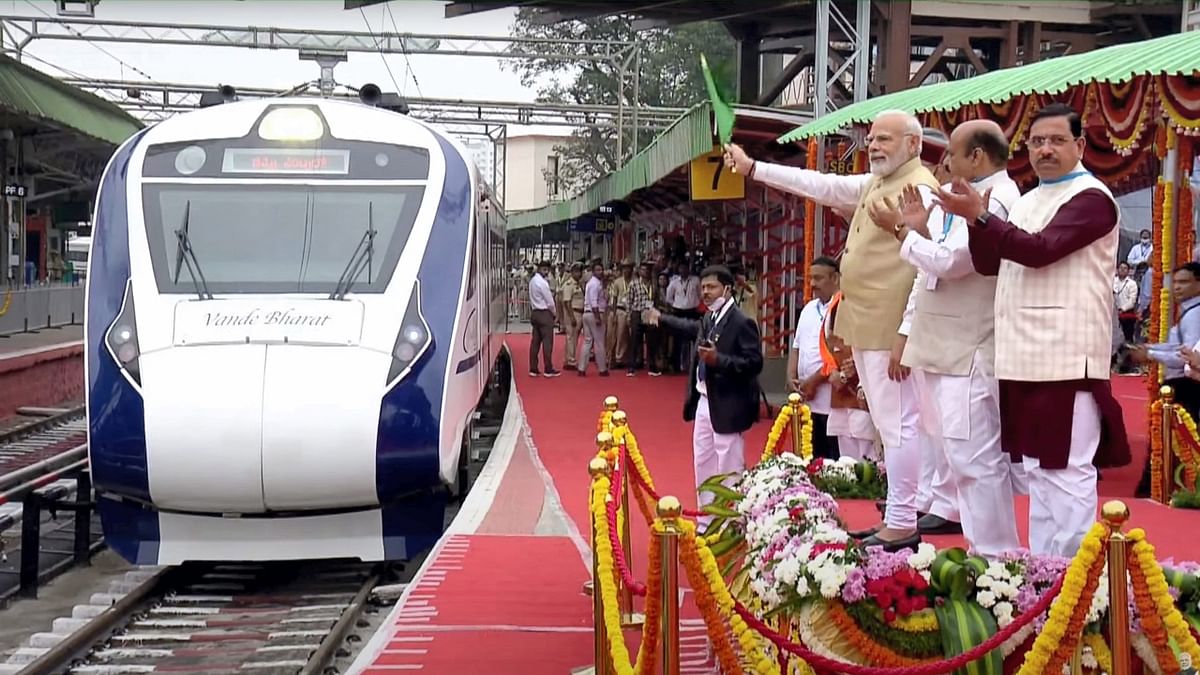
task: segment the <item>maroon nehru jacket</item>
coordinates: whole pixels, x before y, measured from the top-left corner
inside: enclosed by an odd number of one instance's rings
[[[1100,442],[1093,463],[1100,468],[1124,466],[1131,462],[1130,449],[1120,406],[1113,395],[1107,372],[1103,378],[1044,382],[1000,380],[1001,443],[1015,462],[1023,456],[1037,458],[1042,469],[1063,469],[1067,467],[1071,440],[1075,392],[1090,391],[1097,402],[1101,419]],[[1098,189],[1083,190],[1064,204],[1041,232],[1029,233],[992,214],[983,225],[969,227],[969,248],[975,269],[981,274],[993,276],[998,274],[1001,258],[1028,267],[1043,267],[1058,261],[1096,241],[1116,227],[1117,215],[1113,201]]]

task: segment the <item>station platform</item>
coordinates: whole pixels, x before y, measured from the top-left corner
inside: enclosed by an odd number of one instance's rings
[[[12,415],[17,408],[24,406],[52,406],[66,400],[82,400],[84,383],[83,354],[84,350],[82,325],[69,325],[59,328],[49,328],[31,332],[0,336],[0,418]]]
[[[619,396],[660,494],[678,496],[686,507],[695,507],[690,425],[681,420],[685,381],[680,377],[596,377],[594,369],[583,379],[569,373],[554,379],[528,377],[528,336],[512,334],[506,340],[513,355],[515,387],[495,450],[456,520],[403,593],[382,629],[372,638],[349,672],[379,675],[401,671],[563,674],[592,662],[591,599],[580,591],[590,564],[587,461],[593,457],[596,419],[606,395]],[[1114,380],[1136,452],[1132,466],[1105,472],[1100,494],[1127,500],[1132,510],[1131,525],[1145,528],[1161,559],[1196,559],[1195,545],[1172,533],[1200,527],[1200,516],[1131,498],[1145,452],[1146,390],[1143,378],[1123,377]],[[686,589],[681,601],[684,673],[717,672],[699,615]],[[852,529],[879,522],[873,502],[848,500],[840,503],[842,517]],[[649,535],[642,521],[633,519],[632,575],[644,580]],[[770,424],[764,419],[747,434],[747,465],[758,461]],[[1027,497],[1016,502],[1022,540],[1027,543]],[[926,539],[940,548],[965,544],[959,536],[939,536]],[[625,634],[631,655],[637,652],[637,631]]]

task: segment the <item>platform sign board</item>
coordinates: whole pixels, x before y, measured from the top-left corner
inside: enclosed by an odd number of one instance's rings
[[[689,166],[689,174],[690,196],[693,201],[724,200],[741,199],[745,197],[745,176],[733,173],[724,165],[723,152],[718,146],[713,151],[692,160]]]

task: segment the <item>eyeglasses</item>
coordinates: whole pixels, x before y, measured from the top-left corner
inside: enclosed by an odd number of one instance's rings
[[[1036,149],[1048,144],[1055,148],[1061,148],[1077,140],[1075,137],[1053,136],[1047,137],[1035,136],[1037,137],[1030,137],[1025,144],[1032,149]]]
[[[863,140],[865,145],[869,145],[877,141],[884,144],[889,143],[895,139],[891,134],[881,134],[879,135],[868,135]],[[910,132],[904,132],[901,137],[913,136],[917,134]]]

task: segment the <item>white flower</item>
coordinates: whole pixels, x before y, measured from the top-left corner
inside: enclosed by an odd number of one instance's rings
[[[806,597],[811,594],[811,590],[807,578],[803,576],[798,578],[795,586],[797,594],[802,597]]]
[[[980,576],[976,580],[976,586],[979,588],[990,588],[993,583],[993,579],[985,574]]]
[[[916,553],[909,555],[907,561],[909,565],[918,570],[923,570],[928,568],[932,563],[936,556],[936,549],[932,544],[922,543],[918,547]]]
[[[791,585],[796,583],[801,571],[801,564],[799,559],[790,556],[785,559],[780,561],[775,567],[775,574],[777,579],[785,585]]]
[[[996,617],[998,626],[1003,628],[1012,623],[1014,607],[1011,603],[1005,601],[996,603],[992,610]]]
[[[994,593],[988,590],[977,592],[976,597],[976,602],[981,606],[985,608],[989,608],[996,604],[996,597]]]
[[[1086,646],[1082,648],[1081,658],[1081,663],[1085,668],[1094,669],[1098,668],[1099,664],[1090,646]]]

